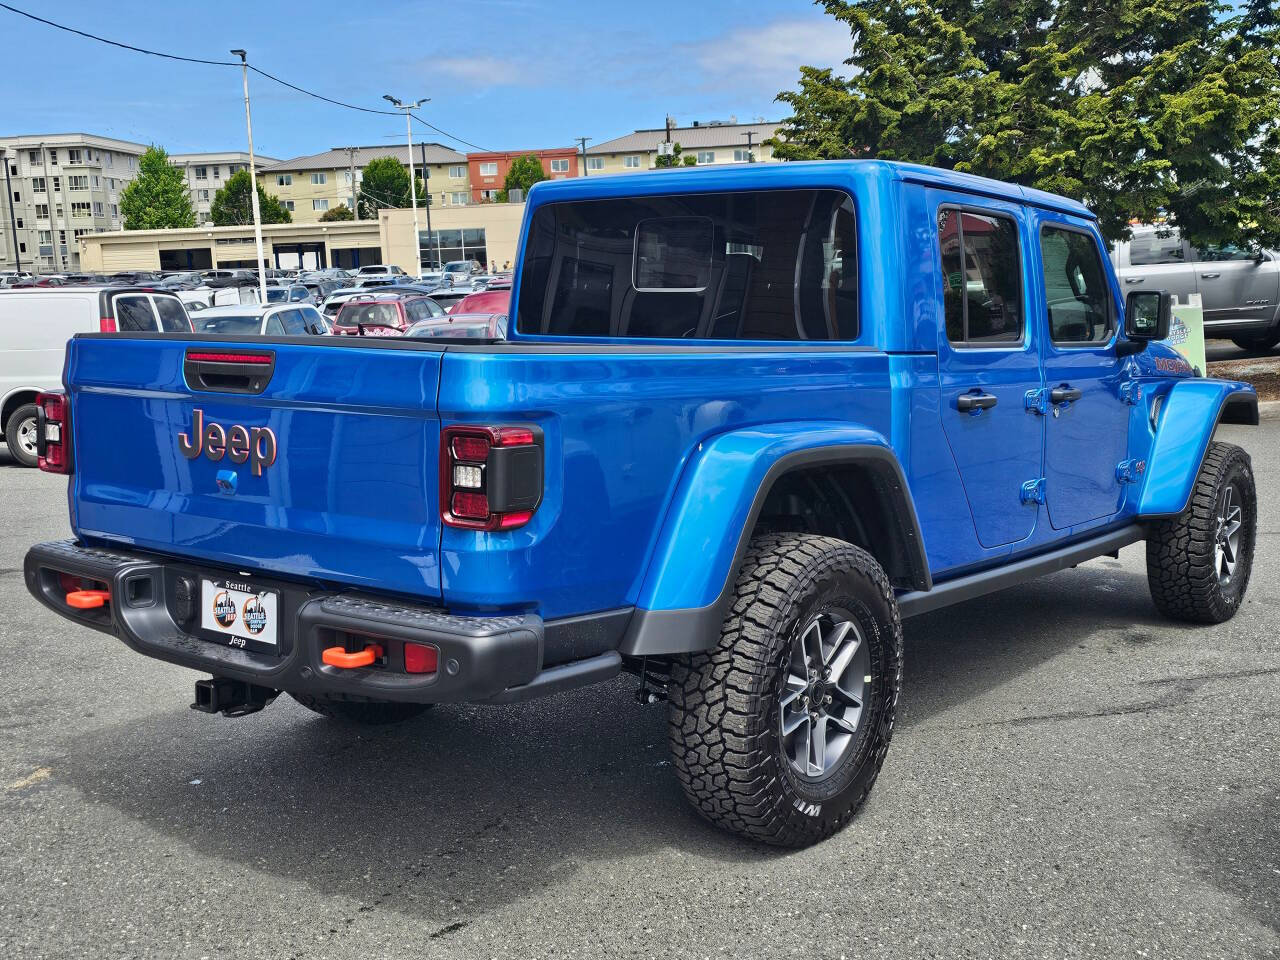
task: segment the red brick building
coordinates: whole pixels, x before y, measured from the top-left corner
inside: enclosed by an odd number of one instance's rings
[[[541,150],[525,150],[494,152],[475,152],[467,154],[470,189],[470,202],[477,203],[489,199],[496,199],[497,192],[503,189],[506,175],[512,162],[519,157],[531,154],[539,159],[545,173],[552,179],[580,176],[580,158],[574,146]]]

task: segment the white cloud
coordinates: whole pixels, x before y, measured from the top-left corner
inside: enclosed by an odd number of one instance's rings
[[[518,64],[513,61],[489,56],[472,57],[435,58],[427,62],[430,72],[436,72],[462,80],[488,85],[508,85],[516,82],[520,72]]]
[[[849,27],[829,16],[796,20],[780,20],[757,26],[739,27],[716,39],[690,46],[689,53],[701,69],[703,85],[709,88],[743,88],[773,92],[794,86],[798,79],[800,65],[840,68],[853,51]]]

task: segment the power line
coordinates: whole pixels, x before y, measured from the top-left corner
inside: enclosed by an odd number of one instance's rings
[[[88,39],[133,52],[177,61],[216,66],[241,66],[240,61],[224,61],[190,57],[152,50],[110,39],[38,16],[0,1],[0,8],[38,23]],[[265,78],[301,94],[337,106],[356,111],[380,115],[399,115],[399,111],[392,111],[364,107],[337,100],[300,87],[250,64],[248,69]],[[447,138],[487,153],[485,148],[450,133],[424,120],[415,114],[411,114],[416,121]]]

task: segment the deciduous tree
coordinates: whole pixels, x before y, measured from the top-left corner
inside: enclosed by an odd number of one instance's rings
[[[393,155],[373,159],[364,167],[358,201],[361,219],[377,220],[379,209],[392,208],[409,208],[412,204],[409,176],[406,167]],[[414,178],[419,206],[424,205],[426,201],[423,182],[420,178]]]
[[[140,158],[138,175],[123,190],[120,197],[120,208],[126,230],[187,228],[197,225],[183,169],[170,163],[165,149],[152,144]]]
[[[258,195],[260,222],[266,224],[291,223],[293,217],[276,196],[267,194],[260,182],[254,185],[247,170],[240,170],[228,179],[225,186],[216,192],[211,207],[211,217],[214,224],[220,226],[242,226],[253,224],[252,198],[251,191],[255,185]]]

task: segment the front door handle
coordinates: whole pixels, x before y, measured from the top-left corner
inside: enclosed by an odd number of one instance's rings
[[[1129,285],[1138,284],[1143,282],[1145,278],[1141,277],[1128,277],[1123,281]]]
[[[1202,273],[1200,276],[1205,279],[1215,279],[1220,278],[1221,274],[1219,273]]]
[[[980,415],[983,410],[990,409],[997,405],[998,399],[995,395],[979,392],[972,392],[960,395],[957,399],[957,409],[961,412],[966,412],[974,416]]]
[[[1081,389],[1068,386],[1068,384],[1053,388],[1050,392],[1050,401],[1054,404],[1068,404],[1080,400],[1083,394]]]

